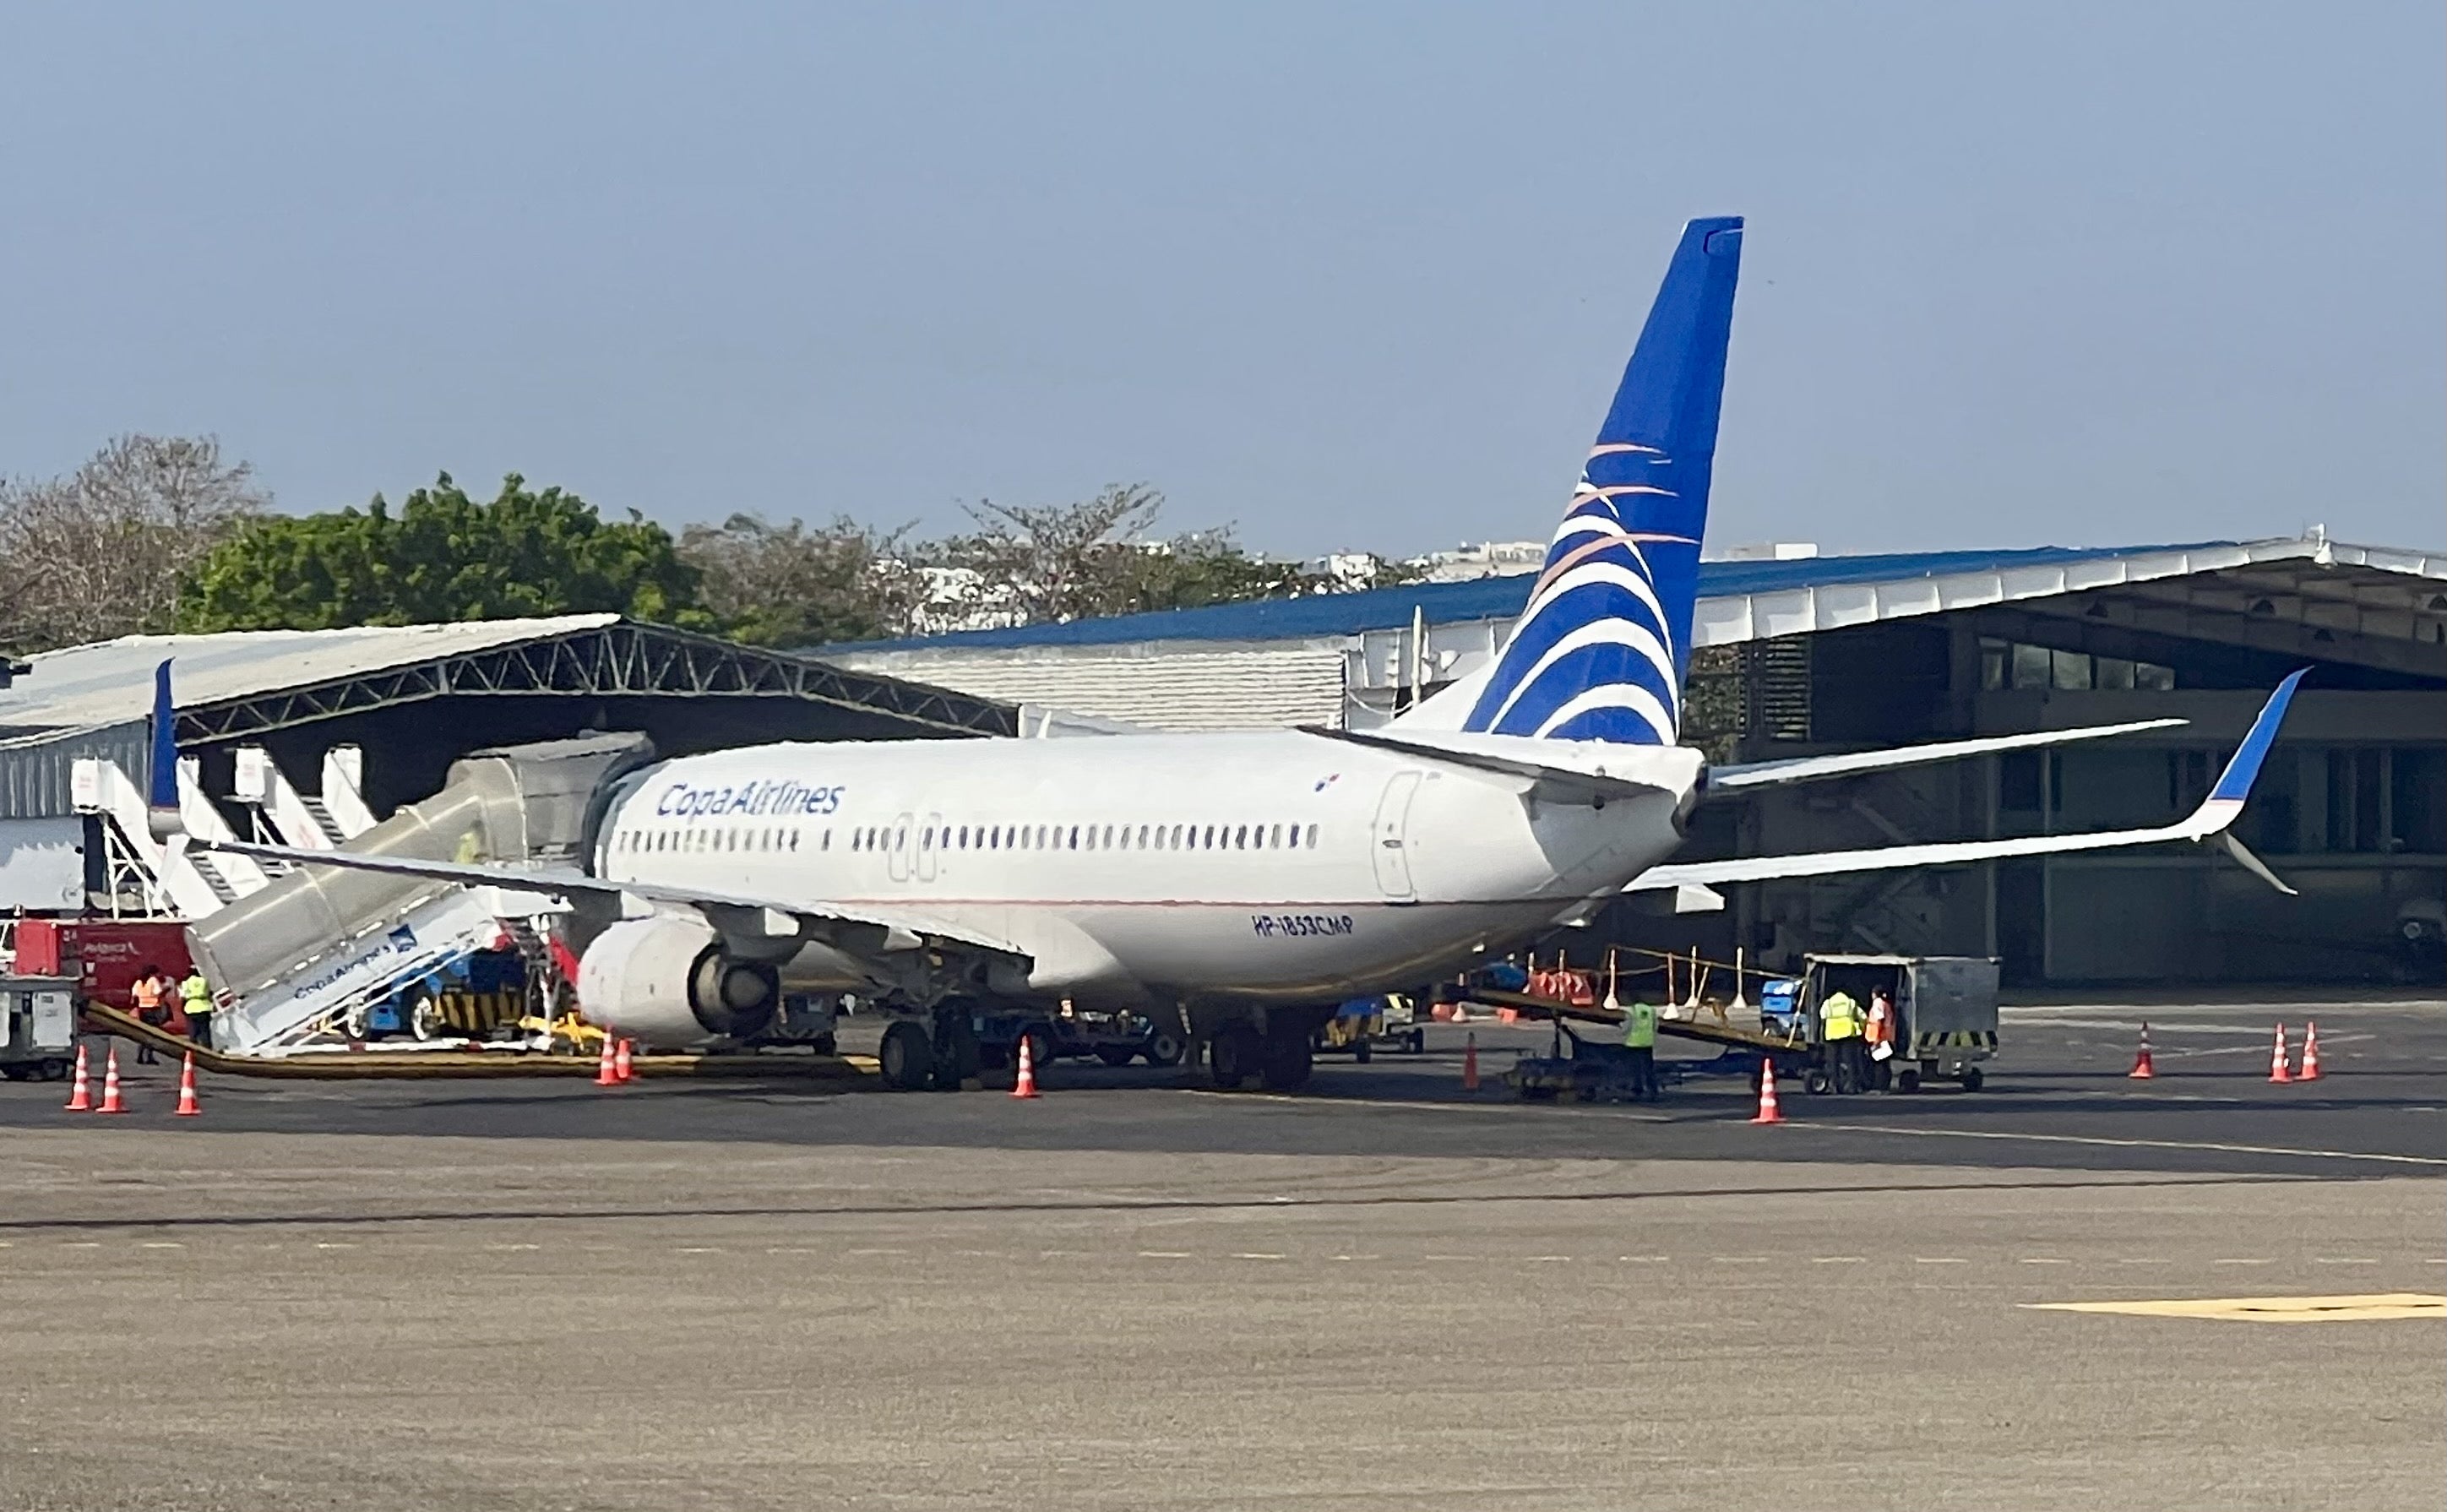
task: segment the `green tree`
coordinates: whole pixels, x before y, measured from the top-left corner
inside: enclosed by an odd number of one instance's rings
[[[473,500],[446,474],[404,499],[395,514],[379,494],[367,507],[299,517],[262,516],[247,521],[207,556],[180,594],[178,619],[184,630],[318,629],[456,621],[599,612],[692,628],[715,629],[715,618],[700,604],[698,572],[682,559],[669,532],[633,513],[627,520],[605,521],[593,505],[557,487],[534,492],[514,473],[491,501]]]

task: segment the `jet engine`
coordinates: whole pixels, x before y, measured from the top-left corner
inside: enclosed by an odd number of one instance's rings
[[[686,1049],[723,1039],[745,1039],[761,1033],[771,1024],[780,1003],[780,980],[775,965],[729,954],[719,934],[701,920],[674,913],[615,922],[586,947],[579,964],[578,998],[588,1018],[613,1031],[658,1049]]]

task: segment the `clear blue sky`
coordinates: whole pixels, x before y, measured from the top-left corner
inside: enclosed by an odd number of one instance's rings
[[[1176,528],[1236,520],[1249,544],[1280,553],[1417,548],[1548,533],[1683,218],[1731,211],[1750,217],[1711,539],[1818,540],[1832,548],[2134,542],[2286,533],[2318,520],[2344,539],[2436,546],[2447,534],[2447,9],[2432,0],[2350,5],[1151,5],[139,7],[15,3],[1,22],[0,473],[64,471],[115,431],[217,432],[294,510],[399,496],[444,467],[475,484],[512,469],[677,523],[742,509],[953,526],[960,500],[1054,501],[1124,479],[1164,487]]]

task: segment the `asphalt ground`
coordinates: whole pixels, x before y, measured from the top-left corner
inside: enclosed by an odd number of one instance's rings
[[[1493,1078],[1539,1031],[1477,1029],[1487,1092],[1462,1095],[1452,1030],[1423,1056],[1327,1063],[1299,1098],[1188,1090],[1176,1073],[1060,1065],[1034,1104],[985,1093],[885,1095],[772,1084],[207,1083],[204,1118],[172,1120],[170,1068],[129,1068],[134,1113],[113,1121],[62,1114],[58,1084],[0,1085],[0,1507],[2430,1507],[2447,1485],[2447,1327],[2332,1308],[2303,1323],[2058,1311],[2048,1304],[2438,1295],[2447,1279],[2447,1004],[2318,1004],[2324,1079],[2267,1085],[2269,1026],[2306,1005],[2059,1005],[2011,1011],[1985,1091],[1787,1099],[1783,1127],[1753,1127],[1747,1084],[1697,1068],[1658,1107],[1529,1107],[1502,1101]],[[2124,1078],[2146,1011],[2161,1078]]]

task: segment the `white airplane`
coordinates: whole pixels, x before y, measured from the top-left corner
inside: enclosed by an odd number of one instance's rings
[[[688,1046],[749,1037],[772,1020],[781,973],[875,998],[899,1014],[882,1043],[884,1077],[897,1088],[957,1084],[977,1063],[971,1011],[985,1000],[1182,1011],[1219,1085],[1300,1086],[1314,1029],[1340,999],[1420,986],[1519,945],[1622,892],[2219,837],[2237,814],[2302,673],[2284,681],[2201,809],[2163,828],[1665,865],[1702,795],[2161,728],[2172,719],[1716,769],[1676,739],[1743,222],[1717,217],[1687,226],[1535,589],[1500,658],[1378,731],[1312,729],[1064,739],[774,744],[674,759],[617,778],[603,796],[585,874],[224,843],[257,858],[560,892],[579,903],[579,999],[589,1018],[654,1046]]]

